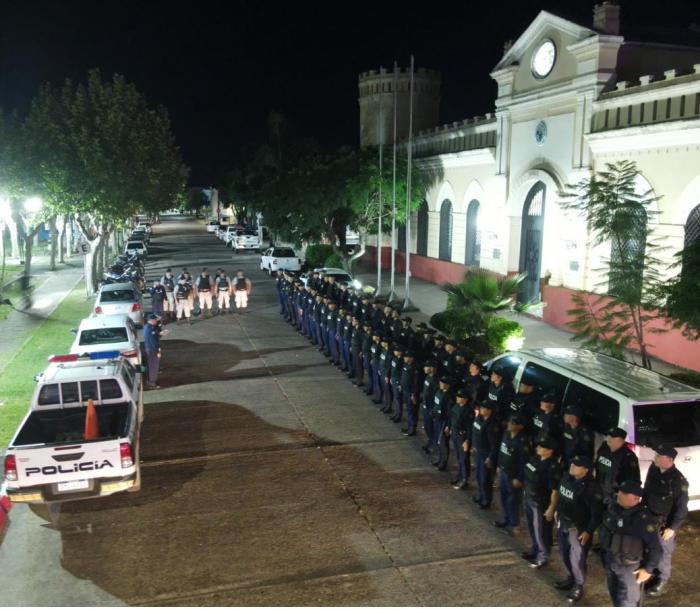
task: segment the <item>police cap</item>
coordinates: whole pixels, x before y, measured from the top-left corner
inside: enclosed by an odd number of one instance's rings
[[[440,378],[440,382],[446,384],[450,385],[454,384],[454,380],[450,377],[446,375],[445,375]]]
[[[391,338],[390,336],[386,335],[382,337],[382,342],[385,342],[390,344],[392,339]]]
[[[366,320],[362,322],[363,327],[371,327],[371,324],[369,320]]]
[[[543,448],[551,450],[556,450],[556,442],[551,436],[546,436],[540,440],[537,445]]]
[[[457,350],[459,351],[455,352],[455,356],[458,357],[466,358],[467,356],[466,352],[463,350]]]
[[[608,432],[607,435],[611,437],[615,437],[619,438],[626,439],[627,435],[627,432],[623,429],[619,427],[613,427],[615,428],[611,428]]]
[[[625,480],[619,485],[618,490],[623,493],[628,494],[632,494],[641,497],[643,496],[643,489],[640,481],[634,480]]]
[[[499,366],[497,366],[493,368],[491,372],[496,374],[502,377],[502,378],[505,377],[505,373],[503,368]]]
[[[509,418],[509,422],[514,424],[523,426],[527,425],[527,416],[522,413],[513,413]]]
[[[469,390],[463,387],[457,391],[456,395],[457,397],[466,398],[470,398],[471,396]]]
[[[417,330],[418,329],[423,330],[427,330],[427,325],[425,322],[421,322],[416,325]]]
[[[148,316],[148,320],[154,320],[161,319],[159,318],[161,317],[154,313],[150,313]]]
[[[542,396],[541,401],[549,403],[554,403],[554,404],[558,403],[558,397],[555,391],[551,390],[545,392]]]
[[[491,410],[495,409],[494,408],[494,404],[490,403],[492,402],[485,401],[479,404],[480,409],[481,408],[485,408]]]
[[[432,335],[436,334],[436,330],[431,328],[425,328],[424,332],[428,334],[428,335]]]
[[[396,352],[404,353],[404,347],[400,343],[396,343],[395,345],[394,343],[393,350]]]
[[[453,339],[449,339],[445,341],[446,343],[446,345],[457,346],[457,342]]]
[[[590,457],[583,455],[576,455],[572,461],[572,464],[579,467],[584,467],[588,469],[592,469],[592,461]]]
[[[435,341],[444,342],[446,341],[446,339],[443,335],[439,334],[435,336]]]
[[[367,294],[363,294],[361,298],[362,301],[366,301],[365,300],[369,301],[370,299],[369,295]]]
[[[404,352],[404,357],[415,357],[415,352],[413,349],[407,348]]]
[[[574,404],[569,404],[564,410],[564,415],[572,415],[577,417],[582,418],[583,414],[583,411],[580,405]]]
[[[402,321],[407,323],[410,324],[412,323],[412,318],[407,316],[403,318]]]
[[[429,360],[423,365],[426,367],[436,368],[436,370],[439,366],[438,362],[434,360]]]
[[[676,449],[669,444],[660,444],[656,449],[656,453],[659,455],[669,457],[675,459],[678,453]]]

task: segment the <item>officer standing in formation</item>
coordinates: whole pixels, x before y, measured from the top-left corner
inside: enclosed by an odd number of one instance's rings
[[[164,308],[165,318],[169,321],[174,321],[176,312],[175,301],[175,291],[176,281],[170,268],[167,268],[165,274],[161,277],[160,282],[165,289],[166,295],[166,299],[164,302]]]
[[[458,490],[468,488],[473,458],[477,488],[472,500],[483,510],[490,509],[497,472],[503,516],[493,524],[508,534],[518,530],[523,507],[532,544],[522,555],[533,569],[541,569],[550,563],[555,526],[558,522],[558,542],[567,577],[555,584],[572,604],[583,598],[587,575],[587,558],[600,525],[601,548],[605,561],[611,597],[616,604],[637,604],[642,583],[654,584],[647,592],[652,597],[663,593],[671,576],[671,559],[679,529],[687,515],[688,483],[673,463],[677,453],[673,447],[660,445],[641,494],[638,459],[625,442],[626,432],[618,427],[608,431],[605,442],[594,455],[593,431],[587,427],[585,404],[569,403],[561,410],[561,397],[553,387],[537,387],[531,378],[522,377],[516,394],[509,371],[497,365],[486,378],[483,365],[477,360],[470,361],[457,342],[432,332],[422,322],[412,329],[410,317],[401,319],[398,310],[379,299],[371,300],[314,273],[305,285],[292,276],[279,273],[276,281],[281,314],[346,373],[397,423],[407,416],[405,435],[415,436],[421,416],[425,435],[422,450],[431,456],[432,464],[442,472],[448,469],[452,451],[457,472],[450,482]]]

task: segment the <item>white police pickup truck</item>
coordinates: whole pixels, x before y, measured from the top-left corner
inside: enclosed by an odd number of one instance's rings
[[[143,416],[142,368],[135,367],[117,352],[97,352],[86,356],[64,355],[50,357],[47,369],[37,377],[38,385],[34,393],[30,410],[13,437],[4,458],[4,475],[7,494],[13,502],[46,503],[104,496],[125,490],[136,491],[140,488],[139,445],[140,426]],[[93,400],[97,422],[91,419],[90,439],[86,439],[87,400]]]

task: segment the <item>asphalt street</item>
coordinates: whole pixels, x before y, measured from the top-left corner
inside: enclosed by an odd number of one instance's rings
[[[551,584],[564,574],[558,558],[547,568],[534,573],[520,557],[527,535],[509,538],[491,526],[499,511],[481,512],[471,503],[471,489],[457,492],[447,483],[451,473],[438,473],[420,449],[421,438],[405,438],[389,420],[309,343],[280,318],[273,281],[259,270],[259,255],[233,255],[198,222],[167,220],[157,226],[146,271],[151,280],[171,266],[176,275],[184,265],[195,275],[203,268],[244,269],[254,284],[249,313],[195,320],[193,325],[172,325],[163,346],[161,389],[148,392],[142,436],[142,490],[101,499],[37,507],[17,506],[12,513],[12,525],[0,549],[0,605],[565,605],[564,598]],[[679,568],[664,604],[700,604],[692,558],[698,532],[695,518],[680,539],[679,562],[686,560],[688,569]],[[609,605],[603,571],[592,556],[586,604]]]

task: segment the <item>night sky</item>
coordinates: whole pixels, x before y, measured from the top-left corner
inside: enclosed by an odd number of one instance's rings
[[[101,1],[3,2],[0,14],[0,104],[5,110],[16,108],[23,112],[41,82],[50,81],[59,84],[67,77],[82,79],[90,68],[99,67],[107,77],[118,71],[138,86],[152,103],[168,107],[185,161],[192,169],[192,185],[216,184],[244,150],[264,138],[266,117],[271,109],[283,113],[298,129],[328,146],[358,143],[357,77],[359,72],[392,65],[394,59],[407,66],[412,52],[417,65],[441,70],[443,77],[441,122],[448,122],[491,111],[496,88],[488,73],[502,56],[503,42],[518,37],[542,8],[590,26],[594,1],[588,0],[497,2],[409,3],[331,2],[318,3],[218,2],[157,2]],[[700,45],[700,2],[673,0],[629,0],[621,2],[623,31],[629,39],[679,40],[678,31]]]

